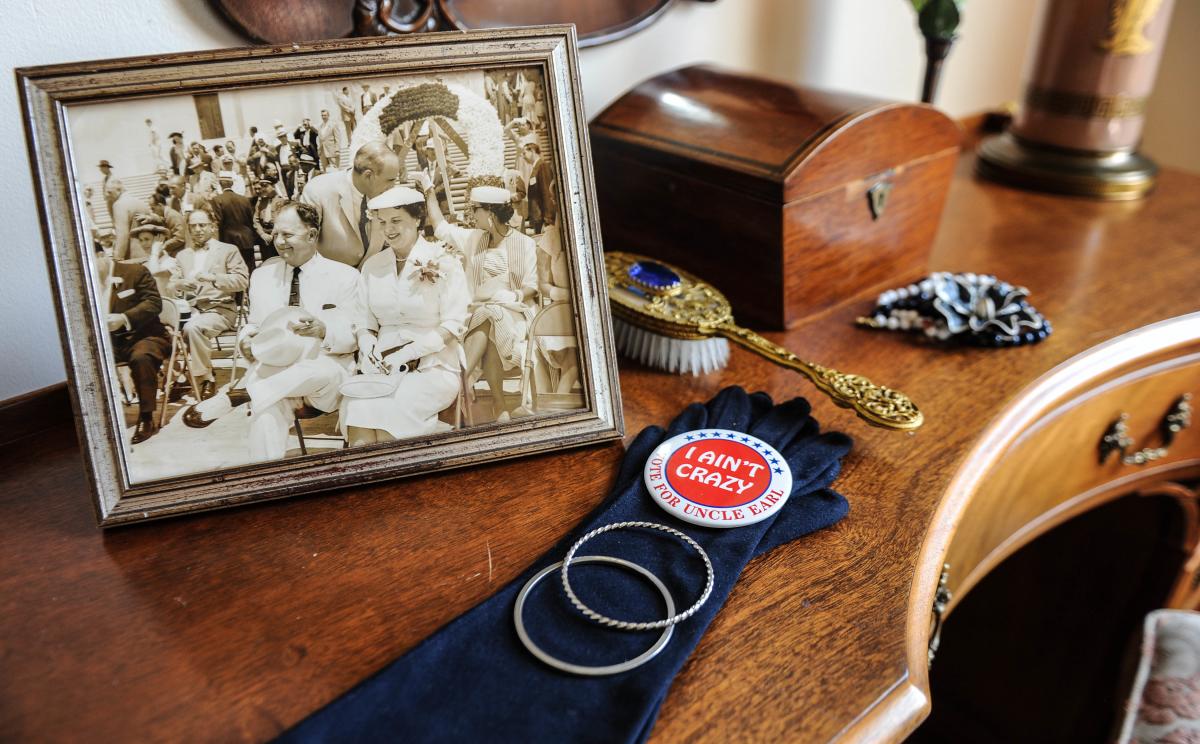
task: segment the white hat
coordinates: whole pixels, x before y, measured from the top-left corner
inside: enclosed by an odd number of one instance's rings
[[[235,179],[235,173],[230,170],[221,170],[218,176],[219,180],[229,180],[231,181]]]
[[[320,352],[320,339],[299,336],[289,326],[307,315],[301,308],[289,305],[272,312],[262,323],[259,332],[251,339],[251,350],[255,358],[269,366],[288,366],[303,358],[315,358]]]
[[[414,204],[425,204],[425,199],[421,192],[405,186],[394,186],[369,200],[367,204],[368,209],[374,210],[399,207]]]
[[[479,204],[510,204],[512,196],[508,190],[500,187],[490,186],[476,186],[471,189],[470,194],[470,201]]]

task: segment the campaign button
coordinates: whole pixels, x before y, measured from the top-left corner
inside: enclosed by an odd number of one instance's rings
[[[730,528],[756,523],[778,513],[792,490],[792,475],[786,462],[779,452],[762,440],[744,433],[723,429],[704,429],[686,432],[667,440],[654,450],[647,461],[644,471],[645,483],[656,503],[666,511],[689,523],[711,527]]]

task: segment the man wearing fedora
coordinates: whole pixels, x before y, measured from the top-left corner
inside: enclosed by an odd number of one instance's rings
[[[314,178],[322,173],[318,166],[318,161],[306,152],[300,155],[299,164],[304,177],[298,192],[302,194],[304,186]]]
[[[382,193],[396,184],[401,167],[398,155],[383,142],[372,142],[361,147],[354,155],[352,169],[331,171],[315,177],[305,186],[300,201],[315,208],[321,221],[319,252],[324,257],[355,267],[383,246],[383,236],[378,230],[372,232],[366,205],[368,200]]]
[[[290,155],[298,149],[295,143],[290,139],[287,131],[279,120],[275,120],[274,130],[276,141],[274,145],[275,159],[277,163],[282,164],[287,163]]]
[[[370,86],[366,83],[362,83],[359,98],[361,113],[365,116],[378,100],[378,94],[371,90]]]
[[[178,276],[171,286],[172,292],[188,300],[193,310],[183,329],[189,345],[189,368],[200,387],[200,398],[212,397],[216,388],[211,359],[213,338],[234,327],[237,310],[234,295],[247,289],[249,281],[249,272],[237,246],[218,240],[218,219],[211,205],[199,204],[188,214],[188,227],[193,246],[182,249],[175,257],[179,267]]]
[[[187,409],[183,421],[192,428],[202,428],[246,402],[250,404],[249,454],[252,461],[277,460],[284,456],[295,409],[306,405],[325,412],[337,411],[341,401],[340,386],[354,371],[355,329],[366,326],[359,274],[353,267],[325,258],[317,251],[321,226],[319,214],[312,206],[294,201],[285,203],[275,216],[273,236],[279,255],[264,262],[252,275],[249,288],[250,316],[239,337],[239,348],[252,366],[244,379],[244,388],[231,389]]]
[[[287,198],[294,200],[298,199],[304,187],[307,175],[301,166],[301,155],[296,152],[292,152],[282,170],[280,180]]]
[[[169,353],[170,343],[167,331],[158,317],[163,304],[155,282],[143,265],[114,262],[107,257],[98,244],[95,263],[102,302],[107,302],[104,316],[116,362],[128,364],[138,397],[138,421],[131,443],[136,445],[151,437],[157,430],[154,414],[156,407],[157,377],[159,369]]]
[[[230,170],[222,170],[219,175],[220,193],[212,198],[211,202],[215,208],[218,219],[218,238],[221,242],[235,245],[248,269],[252,271],[256,264],[254,251],[255,235],[253,226],[254,212],[251,201],[234,190],[235,173]]]

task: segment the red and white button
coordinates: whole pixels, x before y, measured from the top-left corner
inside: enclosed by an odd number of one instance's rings
[[[647,461],[644,472],[645,483],[656,503],[666,511],[689,523],[711,527],[728,528],[753,524],[774,515],[782,508],[791,492],[792,476],[789,467],[779,452],[762,440],[741,432],[722,429],[704,429],[686,432],[668,440],[655,449]]]

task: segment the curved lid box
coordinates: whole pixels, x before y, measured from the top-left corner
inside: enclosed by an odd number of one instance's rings
[[[910,281],[929,270],[926,263],[958,155],[961,135],[958,125],[941,112],[924,104],[898,103],[800,87],[705,66],[693,66],[659,75],[633,88],[596,117],[590,127],[598,204],[605,247],[664,258],[708,280],[729,296],[739,323],[770,328],[789,328],[805,316],[870,288]]]

